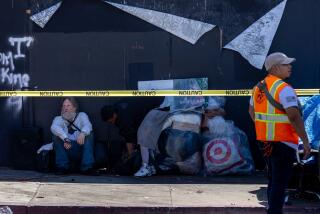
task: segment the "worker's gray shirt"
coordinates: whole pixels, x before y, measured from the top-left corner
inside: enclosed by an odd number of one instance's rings
[[[56,116],[53,121],[51,127],[51,132],[63,140],[66,138],[73,138],[70,140],[76,140],[77,136],[81,133],[77,129],[73,135],[68,134],[68,128],[69,122],[62,118],[62,116]],[[77,117],[75,121],[73,123],[80,129],[82,133],[84,133],[86,136],[90,134],[92,130],[92,125],[86,113],[82,112],[79,112]]]

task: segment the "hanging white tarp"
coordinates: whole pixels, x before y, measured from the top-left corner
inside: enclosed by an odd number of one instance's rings
[[[124,5],[125,4],[118,4],[106,1],[105,2],[114,6],[128,13],[144,20],[164,30],[173,34],[178,37],[187,41],[193,44],[195,44],[204,34],[213,29],[215,25],[210,24],[199,21],[186,18],[170,14],[142,8]]]
[[[244,58],[248,60],[250,64],[259,69],[262,69],[265,59],[268,53],[273,40],[277,30],[286,6],[287,0],[285,0],[262,17],[249,27],[242,33],[225,46],[224,48],[233,50],[239,52]]]
[[[42,28],[44,28],[47,23],[51,18],[54,14],[59,8],[61,6],[62,2],[60,2],[42,11],[31,16],[30,19],[33,21]]]

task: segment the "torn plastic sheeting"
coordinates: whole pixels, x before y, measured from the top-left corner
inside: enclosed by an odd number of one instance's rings
[[[172,111],[182,109],[186,109],[198,107],[203,106],[205,102],[205,98],[200,96],[196,97],[188,97],[180,96],[178,97],[165,97],[165,99],[161,106],[161,107],[170,106],[170,110]],[[206,78],[195,78],[193,79],[182,79],[174,80],[174,86],[173,90],[207,90],[208,88],[208,79]]]
[[[129,1],[115,0],[103,1],[140,18],[173,34],[193,44],[203,35],[217,25],[223,30],[223,44],[228,44],[223,47],[232,50],[237,51],[255,67],[261,69],[274,37],[283,13],[287,0],[282,1],[280,0],[271,1],[259,0],[254,0],[250,3],[246,2],[235,2],[231,0],[218,0],[214,1],[198,0],[192,0],[187,2],[180,0],[174,0],[169,2],[160,0],[151,2],[127,0]],[[32,9],[32,16],[29,18],[43,28],[59,8],[62,1],[56,0],[46,0],[42,1],[36,0],[31,1]]]
[[[255,0],[245,1],[223,0],[169,0],[156,0],[152,1],[138,0],[108,0],[108,2],[134,7],[156,11],[177,16],[218,26],[223,30],[223,45],[227,44],[247,28],[281,2],[283,0]]]
[[[211,119],[208,120],[208,126],[210,134],[216,137],[222,137],[226,135],[227,132],[229,136],[230,135],[234,134],[234,128],[233,121],[227,121],[221,116],[216,116]]]
[[[205,105],[206,109],[211,110],[222,108],[223,108],[226,102],[226,98],[224,97],[214,96],[216,97],[209,97],[208,96],[207,101]]]
[[[303,117],[305,125],[305,127],[309,140],[310,140],[311,148],[317,150],[320,148],[320,131],[319,127],[320,121],[320,97],[318,94],[317,96],[309,97],[301,97],[299,98],[302,104],[303,113]],[[303,146],[302,142],[299,142],[299,148],[303,150]]]
[[[61,1],[43,10],[39,11],[37,10],[41,10],[39,8],[33,11],[33,12],[36,11],[38,12],[36,13],[29,17],[33,21],[42,28],[46,27],[45,26],[49,21],[55,13],[60,7],[62,3]]]
[[[287,2],[287,0],[285,0],[253,24],[237,37],[224,47],[224,48],[233,50],[239,52],[244,58],[248,60],[250,64],[259,69],[262,69],[263,65],[268,53],[274,37],[278,28],[281,19]]]
[[[212,1],[204,0],[175,0],[169,1],[165,0],[149,1],[125,0],[127,1],[119,0],[101,0],[104,2],[142,9],[154,11],[169,15],[169,17],[176,17],[187,20],[192,20],[201,23],[205,23],[210,26],[214,26],[218,25],[223,31],[223,44],[225,45],[240,34],[245,29],[281,2],[283,0],[276,0],[270,1],[262,0],[242,1],[236,2],[232,0],[216,0]],[[54,5],[61,4],[62,0],[32,0],[31,3],[32,16],[36,23],[44,27],[48,21],[56,11]],[[202,26],[202,24],[196,26]]]
[[[30,7],[32,14],[33,15],[45,10],[57,4],[57,3],[61,3],[63,1],[61,0],[30,0]]]
[[[121,4],[118,4],[107,1],[105,2],[114,6],[128,13],[144,20],[164,30],[173,34],[174,35],[191,43],[194,44],[206,33],[211,30],[216,26],[214,25],[195,20],[185,18],[170,14],[142,8],[129,6]]]
[[[208,90],[208,78],[192,78],[190,79],[180,79],[166,80],[144,81],[138,81],[138,89],[141,90]],[[187,97],[182,96],[176,97],[170,96],[166,96],[163,103],[161,104],[160,108],[166,107],[170,107],[171,112],[183,109],[189,109],[203,106],[205,103],[205,98],[201,96],[194,97],[190,96],[185,96]]]

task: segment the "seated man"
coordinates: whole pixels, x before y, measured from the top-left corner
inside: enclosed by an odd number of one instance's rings
[[[78,161],[81,161],[80,170],[84,174],[96,175],[97,171],[96,173],[92,168],[94,163],[93,146],[93,141],[92,126],[86,113],[82,112],[78,112],[78,104],[75,98],[71,97],[63,99],[62,107],[61,112],[61,116],[55,117],[51,126],[51,130],[54,136],[53,140],[54,144],[55,156],[56,170],[56,174],[67,174],[70,169],[72,165]]]

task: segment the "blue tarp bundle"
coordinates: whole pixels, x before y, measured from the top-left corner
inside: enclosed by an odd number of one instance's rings
[[[312,149],[319,149],[320,143],[320,96],[315,96],[311,97],[304,97],[300,98],[300,100],[302,104],[303,110],[303,116],[305,124],[305,128],[311,144]]]

